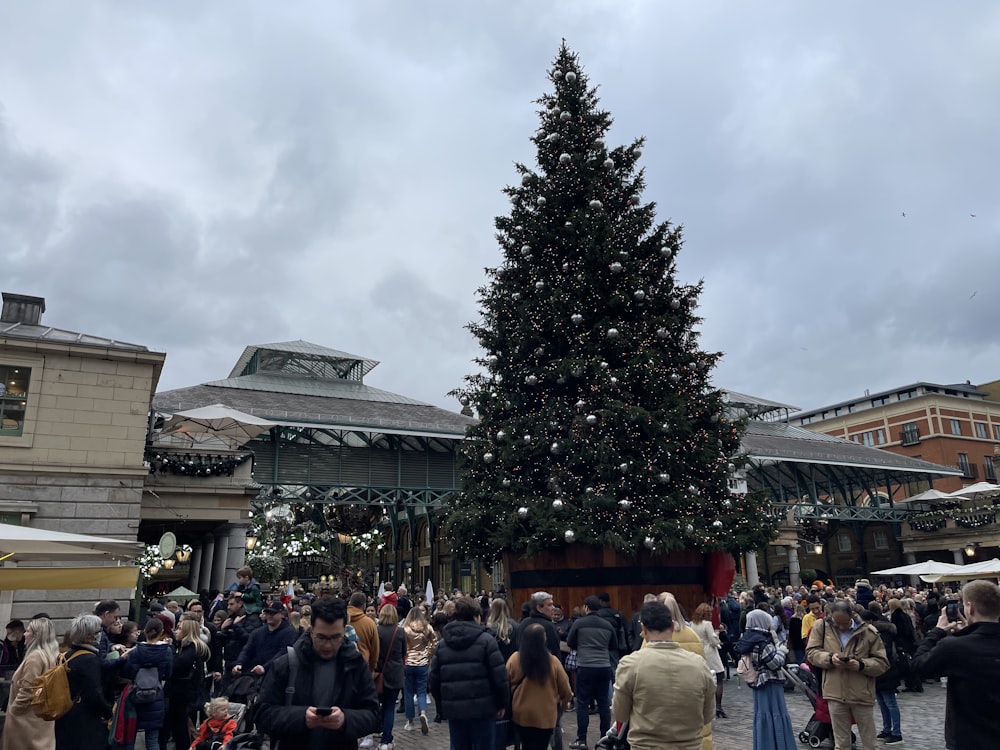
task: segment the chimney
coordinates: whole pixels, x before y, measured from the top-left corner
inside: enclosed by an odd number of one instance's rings
[[[19,323],[27,325],[39,325],[42,315],[45,311],[45,301],[43,297],[39,297],[2,292],[2,312],[0,312],[0,323]]]

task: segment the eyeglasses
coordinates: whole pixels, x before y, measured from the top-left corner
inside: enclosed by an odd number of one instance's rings
[[[337,634],[332,636],[311,632],[310,634],[312,641],[324,644],[332,644],[337,643],[343,640],[345,634]]]

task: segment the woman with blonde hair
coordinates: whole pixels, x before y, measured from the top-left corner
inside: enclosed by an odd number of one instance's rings
[[[697,607],[692,615],[691,628],[698,636],[702,643],[706,661],[716,680],[716,688],[715,697],[717,718],[728,718],[722,708],[722,700],[724,688],[725,669],[720,655],[721,641],[712,624],[712,607],[706,603],[702,603]]]
[[[12,676],[6,718],[0,748],[4,750],[52,750],[55,746],[55,724],[35,716],[31,708],[34,680],[54,665],[59,656],[59,650],[52,623],[48,618],[37,618],[29,622],[24,635],[26,647],[24,658]]]
[[[171,678],[167,683],[167,711],[163,731],[160,738],[160,747],[165,749],[168,736],[172,735],[178,748],[189,747],[192,741],[189,716],[204,703],[203,689],[205,685],[205,665],[210,655],[210,649],[201,638],[199,621],[182,618],[173,633],[177,649],[175,653]]]
[[[397,606],[387,602],[379,609],[377,630],[379,639],[379,654],[376,673],[382,676],[383,690],[379,697],[382,719],[382,729],[379,750],[393,750],[394,744],[393,730],[396,702],[400,691],[404,685],[404,666],[407,654],[407,637],[404,630],[400,627]]]
[[[492,601],[486,623],[487,628],[495,639],[505,662],[509,659],[512,654],[517,651],[517,623],[510,618],[510,612],[506,600],[498,597]]]
[[[407,720],[404,729],[411,730],[417,710],[422,733],[427,734],[429,730],[426,716],[427,698],[427,686],[429,667],[438,639],[437,634],[428,622],[423,610],[418,607],[412,607],[404,620],[403,627],[407,644],[407,657],[404,673],[404,707]],[[416,697],[417,705],[415,710],[413,697]]]

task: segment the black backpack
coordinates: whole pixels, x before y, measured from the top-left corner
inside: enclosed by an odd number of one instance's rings
[[[162,697],[163,693],[158,666],[144,666],[138,670],[133,682],[131,695],[134,703],[140,705],[150,704]]]

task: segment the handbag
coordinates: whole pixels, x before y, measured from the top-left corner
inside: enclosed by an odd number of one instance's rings
[[[384,694],[384,680],[383,673],[386,663],[391,656],[392,650],[396,636],[399,630],[399,626],[396,626],[390,641],[383,664],[383,671],[377,671],[373,675],[373,680],[375,687],[376,694],[380,696]]]

